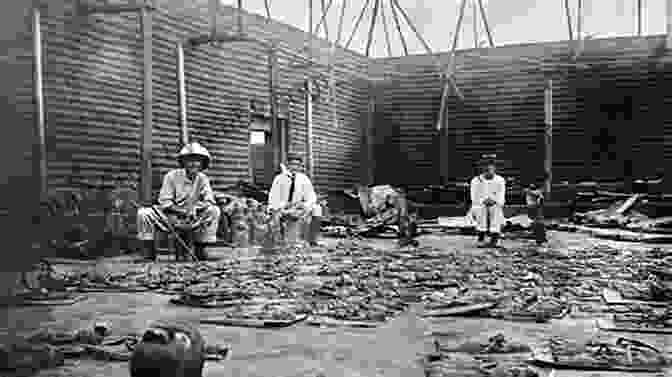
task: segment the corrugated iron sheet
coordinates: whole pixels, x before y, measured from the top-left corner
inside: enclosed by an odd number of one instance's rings
[[[585,68],[567,65],[571,60],[571,47],[567,42],[504,47],[479,51],[470,50],[458,52],[456,82],[466,97],[464,103],[451,96],[448,103],[448,129],[441,140],[435,128],[436,117],[440,106],[441,86],[431,57],[425,55],[378,60],[377,65],[404,71],[408,75],[379,85],[384,94],[378,108],[383,119],[378,128],[398,127],[396,159],[405,164],[404,175],[394,169],[376,173],[392,183],[423,185],[440,183],[442,174],[447,180],[465,180],[474,173],[475,164],[481,154],[495,151],[503,162],[503,174],[525,181],[542,179],[544,151],[544,89],[547,79],[553,79],[554,127],[554,177],[555,181],[585,179],[622,179],[624,172],[624,160],[632,159],[632,169],[637,176],[653,175],[672,158],[670,139],[670,118],[664,107],[671,97],[664,88],[665,79],[670,73],[669,57],[662,48],[665,38],[656,36],[644,38],[620,38],[605,40],[588,40],[578,62],[586,64]],[[609,118],[604,106],[630,110],[626,113]],[[446,171],[440,171],[439,158],[447,158]],[[449,57],[445,54],[436,56],[446,64]],[[600,156],[600,141],[607,146]],[[609,131],[600,138],[602,126]],[[534,61],[544,61],[544,69]],[[440,152],[440,145],[449,150]]]
[[[138,183],[140,136],[142,125],[142,46],[139,18],[136,14],[75,16],[73,0],[41,1],[43,12],[43,31],[46,45],[45,66],[50,186],[65,188],[134,185]],[[205,45],[193,48],[185,47],[185,69],[189,126],[191,138],[204,144],[212,153],[214,162],[210,171],[215,188],[231,184],[240,179],[249,180],[249,105],[251,100],[269,104],[267,52],[260,46],[249,43],[228,43],[219,46]],[[154,186],[159,189],[162,174],[176,166],[175,155],[179,149],[179,115],[175,43],[210,31],[207,0],[186,3],[173,0],[155,1],[158,8],[153,17],[153,36],[154,143],[153,154]],[[323,189],[348,187],[359,180],[357,157],[361,148],[360,113],[366,110],[367,85],[341,73],[341,81],[335,101],[338,125],[334,127],[331,118],[330,104],[323,99],[314,105],[316,185]],[[281,102],[290,102],[290,148],[302,150],[306,144],[303,116],[302,81],[308,72],[303,68],[293,66],[299,62],[280,51],[278,90]],[[247,33],[254,37],[277,40],[283,47],[298,51],[303,47],[305,35],[300,30],[245,13],[244,21]],[[345,60],[348,70],[365,73],[368,60],[356,54],[339,50],[339,61]],[[234,31],[236,27],[235,9],[222,6],[217,26],[223,31]],[[324,41],[316,41],[316,46],[325,47]]]

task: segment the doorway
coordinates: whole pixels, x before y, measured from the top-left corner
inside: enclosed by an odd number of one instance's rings
[[[271,186],[274,176],[279,172],[279,161],[283,160],[286,149],[282,147],[288,144],[286,132],[286,119],[278,119],[279,134],[279,138],[274,138],[273,131],[271,125],[271,119],[263,116],[254,116],[251,121],[249,131],[250,157],[250,176],[253,184],[265,187]]]

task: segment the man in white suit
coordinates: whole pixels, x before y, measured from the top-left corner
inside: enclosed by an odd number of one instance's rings
[[[287,208],[291,205],[299,205],[309,212],[308,219],[304,225],[306,240],[312,246],[317,246],[320,230],[322,211],[321,205],[318,202],[316,193],[309,177],[303,173],[304,167],[302,154],[292,153],[287,156],[288,167],[281,166],[283,171],[274,178],[269,195],[269,208],[273,210],[281,210]]]
[[[472,205],[471,210],[471,215],[475,221],[478,234],[478,239],[479,243],[484,242],[486,235],[490,235],[490,243],[485,246],[496,247],[501,234],[501,229],[505,221],[503,213],[503,208],[505,204],[506,183],[504,178],[496,174],[495,157],[492,155],[485,155],[482,160],[482,166],[486,167],[483,172],[472,179],[470,185],[470,193]]]

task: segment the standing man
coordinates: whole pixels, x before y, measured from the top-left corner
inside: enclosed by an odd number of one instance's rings
[[[158,205],[140,208],[137,219],[139,240],[143,241],[143,247],[146,256],[149,260],[156,261],[157,253],[154,242],[156,230],[167,232],[169,228],[164,224],[167,222],[177,229],[184,233],[188,233],[194,241],[196,257],[200,260],[208,259],[205,252],[206,244],[216,242],[216,236],[221,212],[215,201],[209,179],[202,171],[209,167],[211,160],[210,154],[203,146],[194,142],[183,147],[178,156],[178,161],[181,167],[170,171],[164,177],[162,186],[158,199]],[[177,256],[178,260],[184,256],[181,251]]]
[[[501,228],[504,222],[503,208],[505,204],[505,199],[506,183],[503,177],[496,174],[496,163],[494,155],[483,155],[481,166],[485,167],[483,173],[475,177],[471,181],[470,188],[471,200],[472,204],[471,213],[475,220],[477,225],[478,239],[479,243],[484,242],[486,235],[490,235],[490,243],[485,246],[496,247],[501,234]]]
[[[317,196],[311,181],[309,177],[304,174],[304,163],[302,155],[295,153],[289,153],[287,159],[288,165],[286,170],[283,165],[283,171],[274,178],[269,195],[269,201],[268,205],[270,210],[283,210],[292,205],[299,205],[309,213],[308,219],[305,225],[306,229],[306,240],[312,246],[317,246],[320,232],[322,209],[317,200]]]
[[[541,245],[547,241],[545,228],[543,211],[544,197],[543,192],[534,184],[532,184],[524,190],[526,203],[527,207],[528,215],[533,221],[532,227],[535,240],[538,245]]]

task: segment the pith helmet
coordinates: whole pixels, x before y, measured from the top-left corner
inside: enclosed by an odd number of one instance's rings
[[[185,157],[192,156],[198,156],[202,161],[203,169],[207,169],[209,166],[212,158],[210,154],[206,148],[196,142],[192,142],[184,146],[179,153],[178,157],[178,161],[182,164]]]

